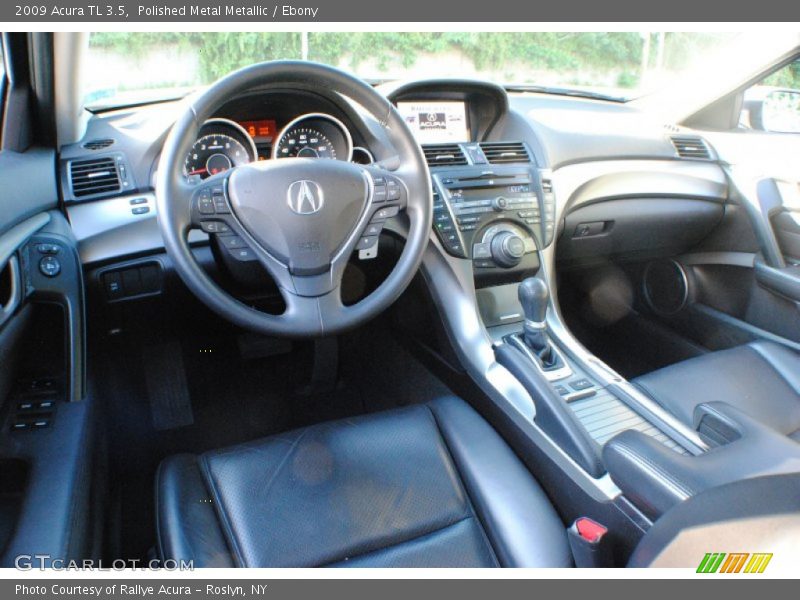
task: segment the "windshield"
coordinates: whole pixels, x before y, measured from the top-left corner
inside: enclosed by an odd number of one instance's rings
[[[573,91],[590,92],[624,102],[668,85],[687,70],[696,67],[697,62],[737,44],[737,33],[635,32],[532,33],[422,32],[409,33],[299,32],[188,32],[136,32],[103,32],[90,35],[87,67],[84,71],[85,105],[91,109],[143,103],[180,97],[240,67],[257,62],[276,59],[304,59],[331,64],[351,71],[371,82],[453,76],[484,79],[522,90],[531,86],[558,94]]]

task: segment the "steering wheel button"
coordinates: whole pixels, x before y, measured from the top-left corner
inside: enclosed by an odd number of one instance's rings
[[[366,249],[370,248],[376,244],[378,240],[378,235],[368,235],[366,236],[362,236],[356,246],[356,250]]]
[[[374,236],[379,235],[382,229],[382,225],[379,223],[372,223],[367,226],[365,232],[365,236]]]
[[[201,214],[214,214],[215,210],[214,204],[210,197],[205,197],[201,196],[198,201],[198,212]]]
[[[243,247],[245,248],[231,249],[230,252],[231,256],[235,259],[239,261],[251,261],[256,260],[256,256],[253,250],[247,247]]]
[[[247,248],[247,245],[243,239],[237,236],[229,236],[220,238],[220,243],[229,249],[238,249]]]
[[[219,199],[214,199],[214,209],[217,214],[229,214],[230,210],[224,198],[220,197]]]
[[[386,201],[387,197],[387,191],[385,186],[375,186],[374,190],[373,199],[374,202],[382,202]]]
[[[401,196],[401,192],[399,184],[396,181],[390,180],[387,183],[387,192],[389,200],[399,200]]]
[[[230,229],[228,225],[222,222],[216,221],[203,221],[201,224],[201,228],[204,232],[209,233],[226,233],[230,231]]]
[[[373,217],[373,222],[385,220],[393,217],[397,215],[399,211],[399,207],[387,207],[377,210]]]

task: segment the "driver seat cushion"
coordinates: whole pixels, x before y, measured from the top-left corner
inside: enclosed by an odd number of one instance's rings
[[[722,402],[734,406],[754,419],[795,440],[800,442],[800,354],[780,344],[764,341],[759,341],[699,356],[661,369],[635,379],[633,383],[688,425],[692,427],[696,405],[712,402]]]
[[[161,559],[193,560],[195,567],[306,567],[329,566],[372,567],[491,567],[500,566],[559,567],[573,564],[564,526],[539,484],[494,429],[461,399],[449,396],[430,403],[318,425],[197,456],[184,454],[167,458],[159,467],[156,484],[158,542]]]

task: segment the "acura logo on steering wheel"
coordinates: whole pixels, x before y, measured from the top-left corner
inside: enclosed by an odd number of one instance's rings
[[[289,207],[297,214],[306,215],[315,213],[321,210],[324,204],[323,192],[320,186],[316,182],[309,180],[300,180],[292,183],[287,190],[287,202]]]

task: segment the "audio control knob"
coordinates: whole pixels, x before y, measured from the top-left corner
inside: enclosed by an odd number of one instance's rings
[[[491,255],[497,265],[507,268],[513,267],[519,264],[525,252],[525,244],[523,239],[518,235],[510,231],[501,231],[492,238],[490,244]]]
[[[492,206],[495,211],[500,212],[505,211],[508,207],[508,200],[504,197],[500,196],[495,198],[492,202]]]

